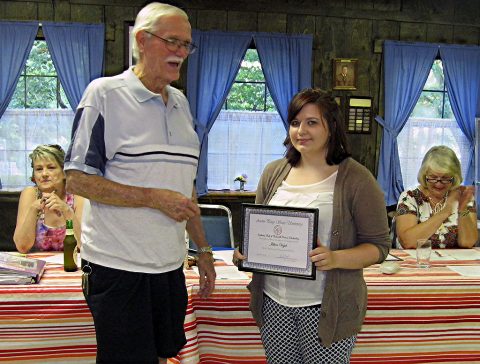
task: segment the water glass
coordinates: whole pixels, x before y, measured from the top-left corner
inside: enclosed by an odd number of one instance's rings
[[[418,239],[417,242],[416,254],[417,262],[417,266],[421,268],[428,268],[430,265],[430,259],[432,248],[431,241],[428,239]]]

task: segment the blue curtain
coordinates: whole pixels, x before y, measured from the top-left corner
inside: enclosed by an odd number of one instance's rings
[[[311,87],[313,35],[292,35],[276,34],[258,33],[253,35],[268,88],[286,129],[288,129],[287,117],[288,105],[295,94],[304,88]]]
[[[384,127],[380,151],[378,174],[378,181],[384,192],[387,206],[397,204],[399,196],[404,189],[401,173],[397,143],[397,137],[408,119],[421,93],[438,50],[438,46],[424,43],[410,43],[390,41],[384,41],[384,48],[385,120],[377,115],[376,120]]]
[[[61,83],[65,91],[67,97],[73,110],[76,109],[85,89],[90,82],[103,75],[104,50],[105,28],[104,24],[53,23],[49,22],[45,22],[42,26],[46,41]]]
[[[28,57],[38,30],[38,22],[16,22],[0,21],[0,113],[0,119],[8,106],[14,93],[19,77]]]
[[[188,60],[187,83],[187,94],[194,119],[196,123],[196,129],[201,145],[199,164],[196,182],[197,194],[202,195],[208,192],[207,182],[208,160],[208,134],[223,105],[240,67],[241,62],[252,38],[251,34],[243,33],[232,33],[212,31],[208,32],[193,30],[192,35],[193,42],[198,46],[198,50],[190,56]]]
[[[207,179],[208,141],[208,134],[224,103],[240,67],[241,62],[248,47],[254,38],[266,80],[267,85],[277,108],[286,126],[287,110],[288,104],[295,93],[306,87],[311,87],[311,66],[313,37],[309,35],[292,35],[257,33],[227,32],[205,32],[194,30],[192,34],[193,42],[199,46],[199,51],[191,55],[188,61],[187,84],[187,92],[193,116],[196,120],[196,130],[201,142],[201,150],[196,184],[198,195],[208,193]]]
[[[470,154],[465,177],[464,184],[469,185],[473,184],[475,178],[474,173],[475,128],[475,116],[480,93],[480,47],[448,45],[441,45],[440,50],[444,71],[447,90],[454,115],[460,128],[470,142]]]

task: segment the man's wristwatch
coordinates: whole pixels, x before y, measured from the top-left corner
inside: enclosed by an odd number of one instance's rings
[[[209,245],[205,247],[200,247],[198,250],[198,254],[208,253],[209,254],[213,255],[212,247]]]

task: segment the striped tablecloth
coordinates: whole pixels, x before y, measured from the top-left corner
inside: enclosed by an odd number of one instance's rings
[[[352,356],[352,363],[480,363],[480,277],[463,277],[449,269],[445,265],[479,265],[480,261],[448,261],[434,262],[432,268],[418,269],[413,259],[403,251],[392,251],[403,259],[401,272],[389,276],[381,274],[377,266],[366,269],[364,273],[369,291],[369,300],[367,316]],[[96,346],[93,322],[80,289],[80,272],[66,273],[60,265],[49,265],[40,284],[29,286],[0,286],[0,362],[33,363],[94,363]],[[185,328],[188,341],[178,357],[169,363],[266,363],[258,331],[248,310],[249,293],[246,289],[247,280],[218,280],[215,291],[211,298],[204,300],[197,297],[198,281],[195,273],[189,270],[186,274],[189,297]],[[42,258],[42,253],[33,257]]]
[[[432,261],[432,267],[425,269],[417,268],[414,259],[405,251],[391,251],[405,260],[401,263],[401,270],[396,274],[388,276],[380,273],[377,266],[365,269],[364,274],[368,288],[368,311],[352,357],[352,363],[402,363],[406,364],[425,363],[480,363],[480,277],[465,277],[451,270],[448,266],[470,265],[480,267],[480,260],[461,261],[455,260]]]

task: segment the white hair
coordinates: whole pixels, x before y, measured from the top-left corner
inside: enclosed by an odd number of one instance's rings
[[[181,9],[177,7],[171,5],[155,2],[154,2],[147,5],[141,9],[136,18],[134,26],[132,30],[132,35],[133,39],[132,48],[133,57],[137,60],[139,59],[139,52],[138,45],[136,39],[136,35],[139,31],[144,30],[152,32],[155,31],[155,27],[162,17],[169,16],[180,16],[184,18],[188,21],[188,15]]]

